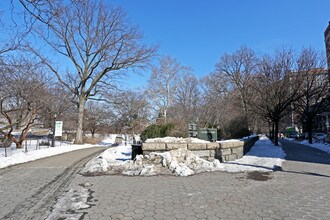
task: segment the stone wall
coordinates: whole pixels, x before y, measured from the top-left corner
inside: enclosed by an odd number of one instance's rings
[[[232,161],[243,157],[244,143],[244,141],[232,140],[234,141],[220,141],[220,148],[219,148],[217,153],[215,159],[219,159],[221,163],[222,162]]]
[[[245,150],[245,145],[249,145],[249,150],[255,142],[248,139],[243,141],[236,140],[228,141],[224,141],[208,143],[165,143],[163,142],[145,143],[142,144],[142,150],[144,155],[150,154],[152,152],[163,152],[177,149],[181,148],[190,150],[195,154],[200,157],[209,160],[218,159],[222,162],[232,161],[233,160],[238,159],[243,157]]]

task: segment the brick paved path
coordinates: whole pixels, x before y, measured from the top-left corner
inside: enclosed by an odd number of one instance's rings
[[[93,184],[89,188],[93,191],[91,201],[92,207],[85,211],[84,219],[218,219],[330,219],[330,156],[320,151],[299,145],[293,144],[289,147],[284,147],[289,159],[284,163],[283,171],[279,171],[266,175],[255,173],[248,174],[244,173],[233,174],[220,172],[201,174],[189,177],[158,176],[154,177],[131,177],[117,176],[79,177],[74,180],[75,184],[87,182]]]
[[[320,151],[293,144],[289,147],[284,147],[288,155],[288,160],[284,163],[283,171],[279,171],[268,174],[250,173],[241,173],[235,174],[219,172],[201,174],[189,177],[158,176],[152,177],[99,176],[95,177],[86,177],[79,175],[74,175],[74,179],[67,185],[63,185],[63,193],[69,189],[74,189],[83,184],[90,189],[91,195],[89,199],[90,208],[79,210],[69,210],[69,212],[83,213],[83,219],[213,219],[330,219],[330,157]],[[21,175],[20,182],[3,181],[4,178],[10,178],[0,170],[0,183],[6,185],[6,192],[1,186],[1,203],[5,202],[7,208],[1,208],[1,217],[13,210],[13,202],[6,202],[4,198],[15,201],[17,196],[22,196],[7,185],[16,184],[23,189],[27,179],[36,179],[40,182],[47,182],[55,175],[64,171],[52,171],[51,166],[37,178],[31,177],[29,169],[15,171]],[[29,202],[31,195],[36,195],[32,186],[26,190],[23,197],[27,199],[21,204],[33,210]],[[42,212],[49,213],[50,208],[46,206]],[[31,213],[24,213],[27,217],[31,217]],[[27,219],[22,217],[12,219]]]

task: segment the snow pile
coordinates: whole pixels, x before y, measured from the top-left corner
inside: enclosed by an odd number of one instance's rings
[[[149,155],[138,155],[134,161],[122,161],[114,160],[115,156],[112,152],[106,151],[86,164],[85,168],[82,170],[82,174],[87,175],[110,174],[120,174],[134,176],[140,175],[144,176],[148,176],[164,174],[172,174],[178,176],[189,176],[197,173],[214,171],[216,170],[220,170],[220,162],[217,160],[210,162],[200,158],[187,149],[180,149],[171,151],[163,153],[152,153]]]
[[[211,143],[208,141],[203,140],[196,138],[189,138],[167,137],[163,137],[165,138],[160,138],[148,139],[147,138],[146,143],[156,143],[154,142],[161,143]]]
[[[130,160],[131,152],[131,146],[120,146],[107,150],[87,163],[82,171],[82,174],[91,176],[105,174],[120,174],[134,176],[138,175],[147,176],[165,174],[170,174],[178,176],[189,176],[198,173],[204,172],[219,171],[236,172],[255,171],[268,172],[281,166],[286,155],[285,154],[281,147],[275,146],[273,144],[267,137],[262,137],[243,158],[231,162],[221,163],[218,160],[210,161],[205,160],[197,156],[192,152],[186,149],[181,149],[160,153],[153,152],[149,155],[138,155],[134,161]],[[165,138],[165,140],[174,140],[171,138]]]
[[[110,134],[110,135],[99,143],[102,145],[111,145],[115,143],[115,140],[117,136],[117,134]]]
[[[245,140],[250,138],[257,137],[259,135],[253,134],[252,135],[241,138],[241,140]]]
[[[4,149],[0,147],[0,169],[6,167],[13,165],[27,162],[59,154],[85,148],[95,147],[97,145],[84,144],[86,145],[67,145],[62,143],[62,145],[58,147],[58,142],[56,147],[49,147],[43,148],[36,150],[35,143],[32,142],[28,147],[28,152],[25,153],[25,147],[21,149],[17,149],[13,145],[9,148],[7,148],[7,152],[8,156],[4,158]]]
[[[218,143],[233,142],[238,142],[241,140],[235,139],[230,139],[226,140],[216,141]]]
[[[286,155],[280,146],[275,146],[267,137],[263,136],[255,144],[251,149],[243,158],[233,161],[221,164],[222,168],[221,169],[228,172],[238,172],[253,171],[268,172],[272,170],[282,166],[282,162],[283,162]]]
[[[316,143],[310,144],[307,140],[303,140],[305,141],[300,142],[301,144],[315,148],[323,151],[329,154],[330,154],[330,144],[328,143]]]
[[[76,189],[71,189],[62,196],[58,201],[54,207],[53,206],[52,213],[45,219],[47,220],[64,219],[81,219],[83,215],[83,213],[77,213],[73,210],[77,210],[86,209],[90,207],[91,206],[87,204],[88,199],[90,196],[90,190],[85,188],[84,186],[78,186],[78,188]],[[86,185],[89,183],[85,184]]]

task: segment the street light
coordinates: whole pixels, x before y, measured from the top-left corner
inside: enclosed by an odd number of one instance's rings
[[[55,112],[53,118],[54,119],[53,122],[53,128],[52,143],[52,147],[55,147],[55,134],[56,120],[57,115]]]

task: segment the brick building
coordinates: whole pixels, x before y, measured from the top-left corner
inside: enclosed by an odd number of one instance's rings
[[[330,131],[330,20],[324,34],[325,43],[327,60],[328,74],[329,86],[328,91],[328,95],[326,99],[327,107],[327,109],[321,114],[320,115],[321,117],[319,118],[321,123],[318,123],[322,125],[322,130],[329,133]]]

